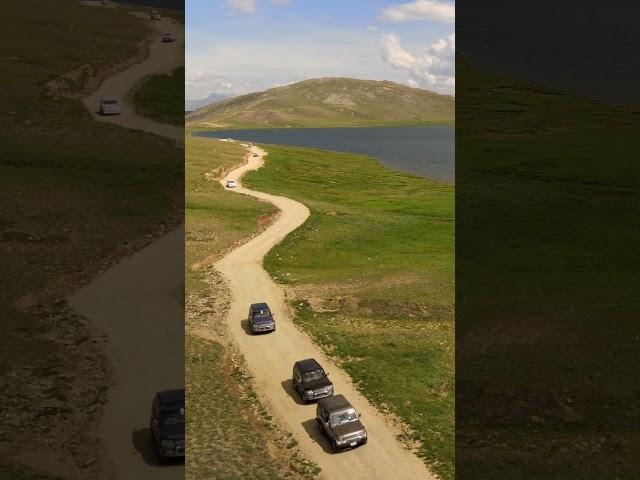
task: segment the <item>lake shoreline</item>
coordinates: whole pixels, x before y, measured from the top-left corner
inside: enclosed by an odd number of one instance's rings
[[[321,150],[364,155],[371,157],[390,170],[429,179],[435,182],[450,185],[455,185],[455,167],[454,163],[455,135],[454,125],[429,125],[362,127],[342,127],[320,128],[316,127],[275,129],[191,130],[191,134],[196,137],[225,139],[225,138],[268,145],[277,145],[312,148]]]

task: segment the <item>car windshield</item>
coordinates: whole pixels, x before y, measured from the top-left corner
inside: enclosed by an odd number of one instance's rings
[[[104,104],[111,105],[117,104],[117,101],[115,100],[102,100],[103,105]]]
[[[320,379],[324,377],[324,373],[322,369],[320,369],[310,372],[304,372],[303,377],[305,382],[309,382]]]
[[[348,410],[344,411],[333,414],[330,415],[330,422],[331,426],[335,426],[345,424],[357,420],[358,418],[356,411],[353,408]]]
[[[271,314],[270,313],[268,310],[261,310],[256,312],[255,312],[254,316],[258,318],[262,318],[267,317]]]
[[[163,424],[168,425],[184,424],[185,422],[184,409],[180,409],[179,411],[168,412],[165,416],[162,422]]]

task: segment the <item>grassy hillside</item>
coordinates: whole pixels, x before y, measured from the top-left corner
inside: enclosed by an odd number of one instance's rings
[[[184,114],[183,110],[184,98],[184,87],[185,71],[184,67],[179,67],[168,74],[160,75],[153,75],[148,77],[143,80],[133,93],[132,98],[134,107],[137,113],[146,117],[155,119],[160,122],[176,125],[184,125]]]
[[[364,394],[379,406],[400,416],[415,432],[409,439],[422,442],[418,452],[434,470],[447,479],[453,478],[454,421],[454,337],[453,307],[454,279],[454,191],[453,186],[386,169],[373,159],[358,155],[301,148],[266,146],[268,154],[264,168],[247,174],[244,183],[251,188],[292,198],[304,203],[312,210],[308,221],[272,250],[265,259],[265,268],[279,282],[288,285],[296,314],[295,321],[344,367]]]
[[[457,351],[457,473],[461,478],[504,479],[565,479],[638,478],[638,466],[640,411],[637,407],[638,385],[628,380],[638,377],[639,259],[638,243],[640,178],[637,160],[640,156],[638,110],[602,105],[555,91],[469,69],[463,64],[458,65],[457,173]]]
[[[454,98],[429,91],[413,88],[387,81],[373,81],[342,78],[320,78],[240,96],[199,109],[187,116],[187,122],[201,127],[224,128],[318,127],[359,126],[406,124],[451,123],[454,119]]]
[[[75,463],[85,477],[96,477],[87,458],[98,451],[91,426],[104,399],[104,382],[108,382],[99,351],[83,321],[63,311],[64,298],[103,269],[112,260],[127,254],[149,240],[180,206],[182,199],[183,151],[162,138],[94,121],[78,99],[47,94],[46,83],[84,65],[98,75],[138,54],[138,43],[148,32],[141,20],[118,9],[84,7],[76,0],[49,2],[27,0],[3,4],[3,31],[10,40],[3,46],[0,106],[0,204],[0,259],[5,283],[0,294],[2,388],[6,393],[0,423],[6,427],[0,443],[0,474],[10,470],[3,464],[20,458],[23,450]],[[68,87],[82,88],[84,77]],[[43,469],[51,471],[45,457]]]

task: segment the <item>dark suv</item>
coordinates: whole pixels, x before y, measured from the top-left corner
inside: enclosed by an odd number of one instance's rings
[[[248,322],[251,333],[272,332],[276,330],[276,324],[269,306],[265,303],[255,303],[250,306],[248,316]]]
[[[150,424],[151,435],[160,461],[168,457],[184,457],[185,453],[185,389],[176,389],[157,393],[154,398],[152,405]]]
[[[336,395],[318,400],[316,415],[316,419],[319,425],[321,432],[329,439],[335,452],[348,448],[366,444],[368,439],[366,429],[360,421],[359,416],[353,407],[346,399],[343,395]]]
[[[292,380],[293,386],[304,402],[315,400],[333,395],[334,391],[333,385],[327,375],[328,375],[315,359],[307,359],[296,362],[293,367]]]

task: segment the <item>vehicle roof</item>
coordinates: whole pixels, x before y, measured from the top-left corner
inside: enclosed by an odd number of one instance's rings
[[[100,101],[117,101],[117,99],[116,97],[106,96],[105,97],[101,97]]]
[[[318,400],[318,405],[319,405],[331,412],[338,411],[350,408],[354,408],[343,395],[339,394]]]
[[[296,364],[300,369],[303,372],[315,371],[319,368],[322,368],[318,362],[314,359],[310,358],[308,359],[301,360],[296,362]]]
[[[169,390],[160,392],[157,394],[160,400],[163,405],[167,405],[184,404],[185,402],[185,389],[176,389],[174,390]]]
[[[269,309],[268,305],[265,303],[254,303],[253,305],[252,303],[250,308],[253,310],[265,310]]]

